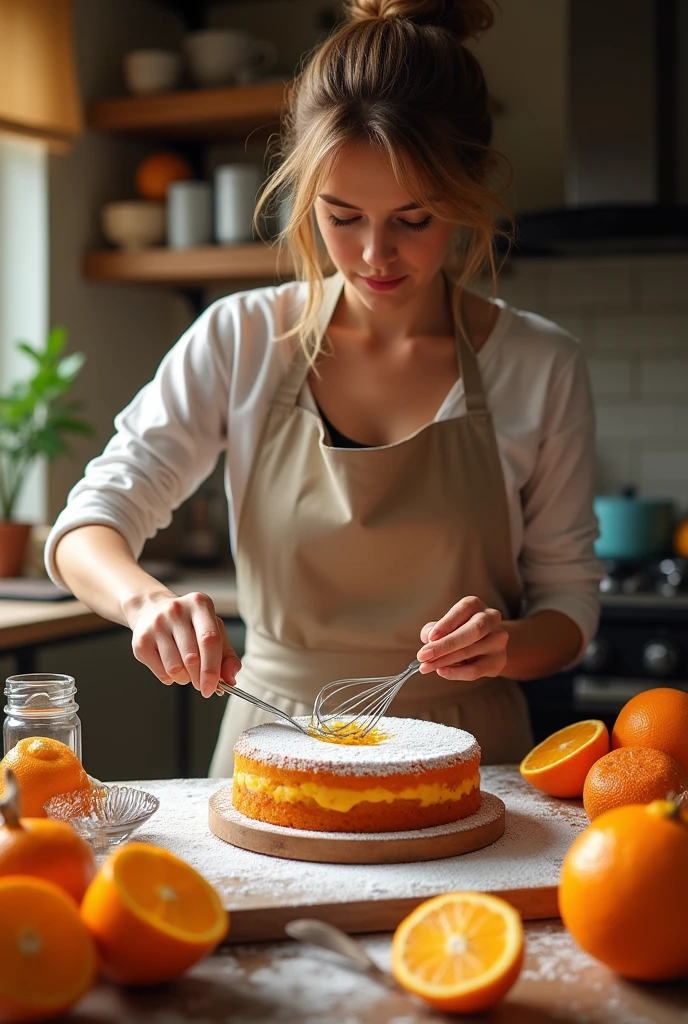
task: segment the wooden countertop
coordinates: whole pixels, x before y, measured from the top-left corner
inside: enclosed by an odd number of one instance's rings
[[[561,1022],[590,1024],[685,1024],[688,1019],[688,981],[657,985],[633,983],[620,978],[579,949],[558,920],[526,923],[526,956],[521,976],[504,1001],[489,1013],[458,1018],[435,1013],[405,993],[390,990],[351,969],[333,954],[291,942],[224,947],[172,984],[144,990],[123,989],[102,981],[62,1020],[104,1024],[126,1021],[154,1024],[211,1024],[230,1021],[234,1024],[406,1024],[437,1024],[461,1021],[503,1024],[543,1024]],[[390,934],[363,937],[360,942],[382,967],[389,967]]]
[[[94,613],[81,602],[72,598],[58,601],[13,600],[0,599],[0,652],[61,639],[116,628],[117,624],[109,621]],[[210,573],[184,573],[166,584],[179,595],[200,590],[210,595],[214,600],[218,615],[228,618],[237,616],[237,596],[235,580],[232,573],[218,571]]]
[[[230,906],[230,929],[226,944],[171,985],[138,991],[121,989],[102,980],[65,1019],[101,1024],[125,1021],[135,1024],[215,1024],[428,1024],[461,1020],[484,1024],[552,1024],[563,1021],[584,1024],[688,1024],[688,977],[672,984],[643,984],[626,981],[579,949],[559,919],[525,921],[525,962],[519,978],[503,1003],[487,1014],[459,1018],[436,1014],[402,990],[391,989],[354,970],[334,954],[290,941],[236,942],[246,924],[246,910],[269,901],[271,891],[277,894],[275,909],[282,922],[307,915],[297,892],[304,886],[315,917],[328,890],[325,874],[338,873],[342,900],[349,896],[351,865],[311,865],[252,854],[223,845],[206,831],[207,794],[220,780],[137,781],[130,783],[160,795],[161,809],[134,837],[166,847],[203,872]],[[357,936],[363,947],[382,968],[389,971],[391,931],[378,931]],[[514,813],[514,830],[526,819],[530,833],[537,833],[538,816],[522,814],[522,804],[512,796],[506,803]],[[469,864],[454,866],[452,885],[473,889]],[[493,789],[498,777],[517,770],[510,766],[487,766],[484,775]],[[407,892],[414,900],[418,894],[414,872],[433,865],[414,865]],[[578,801],[562,801],[560,810],[570,822]],[[365,931],[372,919],[361,913],[350,931]],[[559,857],[550,837],[542,836],[555,862]],[[503,857],[520,860],[501,839]],[[399,877],[398,865],[376,866]],[[376,894],[393,884],[377,879]],[[450,861],[436,861],[436,871],[441,872]],[[553,801],[535,793],[535,803]],[[251,866],[246,859],[265,862]],[[517,788],[527,785],[513,778]],[[291,904],[291,914],[281,914]]]

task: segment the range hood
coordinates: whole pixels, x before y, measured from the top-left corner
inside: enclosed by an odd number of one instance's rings
[[[568,0],[568,81],[564,207],[520,213],[516,219],[516,245],[512,255],[563,255],[617,253],[688,252],[688,0]]]

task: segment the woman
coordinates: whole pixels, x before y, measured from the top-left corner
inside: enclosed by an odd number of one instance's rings
[[[288,230],[303,280],[228,296],[208,308],[163,361],[155,378],[116,419],[117,434],[73,491],[51,534],[46,558],[51,574],[99,613],[132,628],[134,653],[164,684],[189,682],[208,697],[220,678],[240,685],[292,713],[308,714],[319,686],[333,678],[397,673],[417,656],[423,665],[396,698],[391,714],[434,719],[471,730],[481,743],[484,764],[519,760],[532,744],[525,700],[515,680],[542,676],[575,663],[596,627],[598,567],[592,552],[597,528],[592,510],[593,416],[585,367],[576,342],[554,324],[467,291],[469,282],[491,259],[499,201],[491,182],[495,163],[486,85],[478,63],[463,41],[492,24],[489,0],[352,0],[349,22],[320,47],[295,84],[282,163],[268,185],[263,202],[289,195],[293,205]],[[224,449],[240,613],[247,626],[246,656],[240,664],[206,594],[176,596],[136,565],[143,544],[209,473]],[[233,742],[242,730],[265,719],[253,706],[234,699],[225,716],[210,773],[231,774]],[[324,281],[318,268],[313,217],[337,272]],[[458,234],[462,256],[460,276],[451,283],[441,269]]]

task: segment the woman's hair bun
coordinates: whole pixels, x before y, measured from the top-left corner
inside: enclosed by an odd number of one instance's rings
[[[360,21],[397,18],[412,21],[418,24],[433,24],[447,28],[455,34],[463,41],[490,28],[495,20],[491,0],[348,0],[348,12],[350,21]]]

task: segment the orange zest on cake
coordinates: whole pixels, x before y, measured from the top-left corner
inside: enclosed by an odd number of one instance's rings
[[[350,723],[343,720],[334,721],[328,726],[329,732],[324,732],[312,719],[308,726],[310,735],[325,742],[353,745],[376,745],[390,738],[375,727],[366,732],[364,725]]]
[[[232,799],[234,808],[247,817],[290,828],[335,832],[381,832],[414,830],[450,823],[475,812],[480,806],[480,749],[473,735],[459,729],[416,719],[382,718],[377,728],[385,740],[371,744],[327,743],[276,721],[244,731],[234,747],[235,765]]]

